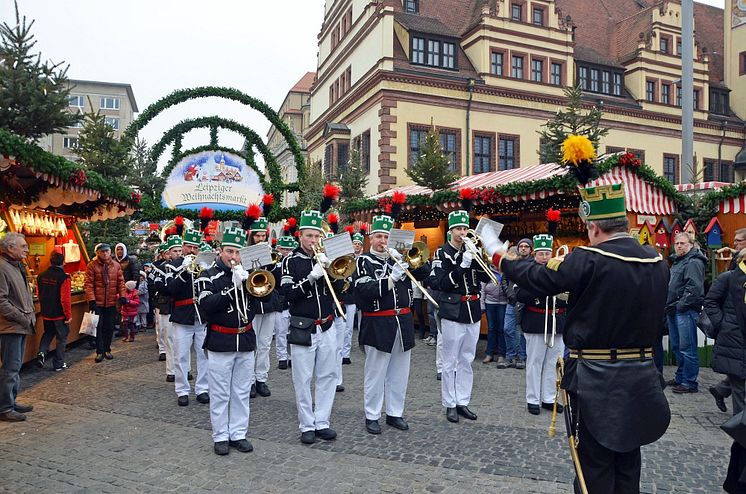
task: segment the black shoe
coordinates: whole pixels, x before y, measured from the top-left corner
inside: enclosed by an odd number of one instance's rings
[[[381,428],[379,424],[378,420],[371,420],[367,419],[365,420],[366,428],[367,432],[374,435],[381,434]]]
[[[215,454],[220,455],[228,455],[229,453],[229,441],[220,441],[214,443],[214,450]]]
[[[179,406],[188,406],[189,402],[189,400],[188,395],[183,395],[178,397],[177,402]]]
[[[330,441],[336,439],[337,435],[336,431],[330,428],[323,428],[325,429],[316,430],[314,435],[324,440]]]
[[[345,391],[345,387],[342,385],[337,385],[336,388],[336,392],[343,392]]]
[[[255,383],[251,385],[250,394],[250,398],[252,399],[256,397],[257,395],[256,383]]]
[[[197,402],[204,404],[206,404],[210,402],[209,394],[206,392],[205,392],[198,394],[196,397]]]
[[[671,386],[671,387],[680,385],[680,383],[675,380],[677,379],[671,379],[667,381],[666,382],[666,386]]]
[[[342,361],[342,365],[350,365],[351,363],[351,359],[349,358],[343,358]]]
[[[727,412],[727,407],[725,403],[724,397],[719,393],[715,387],[709,387],[709,391],[714,398],[717,406],[719,410],[723,412]]]
[[[690,388],[681,384],[679,385],[674,386],[670,389],[675,393],[680,394],[693,393],[697,393],[698,389],[694,388]]]
[[[438,372],[436,378],[439,381],[443,380],[442,379],[442,373],[440,372]]]
[[[467,419],[471,420],[475,420],[477,419],[477,415],[470,411],[468,407],[464,405],[462,406],[457,405],[456,408],[457,413]]]
[[[102,354],[97,354],[94,360],[97,363],[99,363],[103,361],[104,359],[104,355]]]
[[[175,382],[175,375],[167,375],[166,377],[166,381],[169,382]]]
[[[228,442],[229,446],[236,448],[240,452],[247,453],[253,451],[253,447],[251,443],[246,439],[240,439],[242,440],[232,441],[232,440]]]
[[[265,382],[258,381],[255,383],[256,387],[256,393],[261,396],[264,397],[268,397],[272,394],[268,386]]]
[[[447,419],[449,422],[458,423],[459,421],[458,412],[457,414],[456,408],[447,408],[446,411],[446,415]]]
[[[529,404],[531,403],[527,404],[527,408],[529,412],[530,413],[534,415],[539,415],[540,413],[540,406],[535,404]]]
[[[192,381],[194,379],[192,373],[190,372],[188,372],[187,376],[187,380],[190,381]]]
[[[541,407],[549,411],[553,411],[554,409],[554,403],[550,403],[542,402]],[[563,413],[563,407],[561,404],[557,404],[557,412],[559,413]]]
[[[34,407],[31,405],[24,405],[17,403],[15,403],[14,408],[15,411],[21,413],[28,413],[32,411]]]
[[[38,368],[43,368],[45,364],[45,358],[46,356],[44,352],[38,352],[36,357],[37,363],[36,361]]]
[[[111,352],[106,352],[104,355],[105,359],[110,360],[112,360],[114,358]]]
[[[408,423],[401,417],[397,417],[387,416],[386,419],[386,424],[400,430],[404,431],[409,429]]]
[[[0,421],[13,422],[18,422],[26,420],[26,415],[13,410],[7,412],[0,414]]]
[[[286,360],[282,360],[278,361],[278,369],[283,370],[289,369],[288,368],[288,361]]]
[[[315,431],[304,431],[306,432],[302,432],[301,437],[300,439],[303,444],[313,444],[315,441]]]
[[[164,353],[160,353],[159,356],[158,361],[165,361],[166,359],[166,354]]]
[[[59,367],[54,367],[53,371],[58,372],[65,370],[69,368],[67,363],[63,362]]]

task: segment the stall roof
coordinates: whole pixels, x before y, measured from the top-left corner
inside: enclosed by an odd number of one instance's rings
[[[669,215],[675,212],[676,208],[673,200],[667,197],[654,185],[643,180],[639,177],[627,167],[613,167],[610,171],[587,185],[592,186],[606,185],[623,182],[625,185],[625,191],[626,207],[628,211],[637,213],[661,215]]]
[[[716,181],[707,181],[709,182],[704,182],[692,184],[692,183],[681,184],[675,185],[677,191],[682,192],[700,191],[717,190],[725,186],[730,185],[729,183]]]

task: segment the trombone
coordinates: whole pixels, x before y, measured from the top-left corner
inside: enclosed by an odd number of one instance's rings
[[[246,289],[252,297],[261,298],[268,296],[275,288],[276,284],[276,280],[271,271],[259,267],[252,270],[249,276],[244,283]],[[254,259],[253,263],[258,263],[258,261]]]
[[[401,248],[397,245],[396,250],[400,252],[404,257],[405,261],[411,269],[415,270],[426,264],[430,253],[428,246],[422,241],[415,241],[410,248]],[[411,273],[408,269],[404,268],[403,263],[396,256],[390,256],[399,267],[403,269],[412,282],[435,307],[439,309],[439,305],[415,277]]]
[[[556,305],[558,297],[563,300],[567,300],[561,295],[552,295],[552,321],[551,340],[549,337],[549,297],[546,298],[545,307],[544,335],[545,347],[553,348],[556,335]],[[569,247],[566,245],[562,245],[557,249],[556,253],[558,257],[567,255],[569,251]]]
[[[185,269],[192,277],[191,288],[192,286],[192,298],[195,309],[197,320],[200,326],[202,324],[201,316],[197,305],[197,298],[196,285],[197,279],[204,271],[206,267],[197,262],[197,255],[193,254],[187,254],[184,259],[189,259],[189,263]]]
[[[331,281],[330,276],[336,280],[346,279],[354,273],[356,269],[355,259],[353,255],[348,255],[337,258],[331,262],[330,266],[322,270],[323,275],[328,288],[333,298],[336,307],[342,318],[346,321],[346,315],[336,294]],[[319,263],[319,255],[325,252],[322,244],[318,244],[313,247],[315,260]]]
[[[241,318],[241,322],[243,325],[243,321],[248,321],[248,309],[244,295],[244,288],[243,283],[234,283],[232,291],[233,291],[236,298],[236,309],[238,313]],[[233,272],[240,265],[233,259],[231,259],[230,262],[232,270]]]
[[[481,239],[473,229],[468,229],[463,239],[471,242],[464,242],[465,246],[472,254],[475,261],[479,264],[481,268],[488,276],[493,284],[499,285],[499,282],[489,266],[491,263],[490,259],[486,256],[486,253],[483,247],[480,247],[482,243]],[[477,248],[481,248],[482,252],[481,255],[477,250]]]

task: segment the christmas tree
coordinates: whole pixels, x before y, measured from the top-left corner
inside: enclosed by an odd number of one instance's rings
[[[322,169],[322,165],[321,161],[312,162],[309,157],[303,166],[305,173],[303,174],[304,178],[298,180],[299,194],[298,206],[302,209],[318,209],[323,196],[323,189],[325,181]]]
[[[31,32],[34,20],[27,24],[25,16],[21,18],[15,3],[16,21],[13,27],[6,23],[0,24],[0,127],[9,129],[13,133],[35,140],[45,135],[62,131],[80,120],[80,116],[67,112],[70,91],[66,74],[67,67],[61,68],[62,63],[41,62],[41,54],[31,54],[36,42]]]
[[[406,170],[407,175],[418,185],[425,187],[435,191],[447,188],[453,182],[459,177],[455,172],[451,170],[448,157],[443,152],[440,142],[440,138],[437,130],[433,127],[426,135],[424,142],[421,142],[420,154],[413,165]]]
[[[362,168],[359,151],[357,149],[353,149],[350,154],[349,161],[346,166],[340,167],[334,180],[339,184],[340,190],[340,197],[344,200],[348,200],[365,197],[364,191],[368,183],[368,176]]]
[[[608,134],[609,128],[599,128],[602,112],[596,105],[585,113],[582,107],[582,91],[580,86],[565,88],[564,92],[568,99],[567,107],[563,110],[558,110],[554,118],[548,121],[538,133],[541,137],[539,154],[541,163],[559,163],[562,158],[562,144],[569,135],[580,135],[587,136],[597,151],[601,138]]]
[[[114,133],[114,129],[105,121],[105,116],[97,112],[90,112],[85,114],[84,125],[79,135],[79,141],[75,152],[86,165],[89,170],[93,170],[110,179],[121,181],[132,174],[132,169],[134,160],[130,153],[130,148],[128,143],[117,138]]]

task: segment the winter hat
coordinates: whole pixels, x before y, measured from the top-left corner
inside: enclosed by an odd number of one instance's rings
[[[133,280],[131,280],[126,282],[125,281],[125,285],[128,290],[133,290],[136,288],[137,284],[137,282]]]
[[[147,277],[147,273],[146,275],[145,271],[140,270],[142,271],[139,272],[140,276]]]
[[[528,238],[522,238],[516,245],[516,247],[519,247],[522,243],[526,243],[529,247],[530,249],[532,246],[532,240]]]

